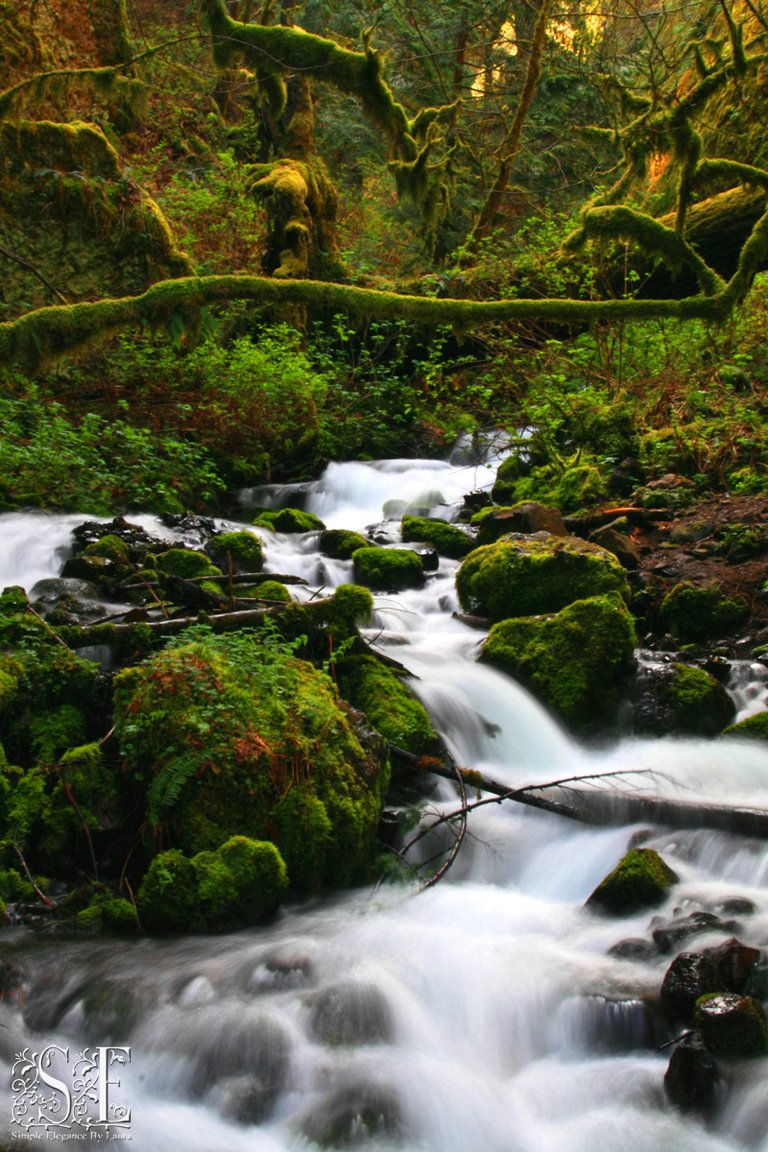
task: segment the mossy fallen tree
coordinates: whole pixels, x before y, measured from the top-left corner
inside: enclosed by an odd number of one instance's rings
[[[496,322],[533,320],[582,325],[597,320],[665,318],[723,320],[728,312],[721,295],[689,297],[681,300],[619,299],[608,300],[526,299],[479,301],[411,296],[320,281],[272,279],[246,275],[220,275],[159,281],[141,295],[36,309],[11,322],[0,323],[0,365],[18,364],[32,371],[87,344],[96,337],[141,324],[160,326],[179,319],[192,323],[206,305],[247,299],[267,306],[301,305],[316,311],[341,311],[358,318],[399,318],[427,326],[451,324],[463,329]],[[728,305],[737,303],[732,295]]]

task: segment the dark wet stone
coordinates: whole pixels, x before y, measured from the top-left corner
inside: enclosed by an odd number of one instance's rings
[[[260,1124],[268,1119],[273,1109],[280,1091],[274,1084],[263,1080],[258,1076],[230,1077],[219,1081],[213,1095],[219,1110],[224,1117],[244,1126]]]
[[[270,954],[253,970],[249,974],[247,985],[249,991],[258,992],[293,989],[307,987],[314,981],[314,967],[310,958],[301,951],[286,950]]]
[[[286,1084],[290,1066],[291,1042],[283,1026],[266,1017],[215,1020],[207,1015],[200,1020],[201,1025],[192,1050],[195,1054],[190,1088],[194,1096],[202,1096],[214,1086],[229,1084],[233,1081],[249,1081],[253,1090],[246,1094],[251,1109],[259,1108],[262,1118],[270,1111]],[[210,1027],[204,1028],[204,1020],[210,1020]]]
[[[761,1002],[753,997],[729,993],[717,993],[699,998],[696,1007],[696,1022],[706,1046],[717,1056],[736,1058],[760,1056],[768,1054],[768,1022]]]
[[[691,937],[707,932],[728,932],[733,930],[733,925],[729,922],[722,921],[713,913],[702,911],[696,911],[685,917],[679,917],[671,921],[663,922],[654,928],[652,936],[660,952],[667,954],[672,952]]]
[[[681,952],[672,962],[666,972],[661,989],[661,998],[664,1005],[676,1016],[684,1020],[692,1018],[696,1002],[702,995],[720,990],[716,964],[707,953]]]
[[[707,949],[705,954],[710,958],[716,968],[717,978],[717,990],[749,994],[753,992],[757,978],[761,954],[758,949],[743,944],[733,937],[715,948]]]
[[[405,1135],[402,1110],[394,1090],[387,1085],[357,1079],[338,1085],[307,1115],[302,1124],[302,1131],[307,1138],[324,1147],[339,1148],[358,1147],[371,1140],[397,1141]]]
[[[618,942],[609,949],[608,955],[618,959],[624,959],[632,961],[646,961],[656,957],[658,950],[653,942],[643,938],[627,938]]]
[[[675,1049],[671,1056],[664,1080],[664,1086],[668,1098],[673,1105],[685,1110],[699,1110],[708,1108],[713,1103],[715,1091],[719,1076],[715,1061],[698,1034],[692,1034],[684,1039]]]
[[[315,1038],[329,1045],[368,1044],[391,1041],[393,1033],[393,1023],[390,1008],[381,991],[372,984],[356,983],[334,985],[317,993],[310,999],[310,1031]]]

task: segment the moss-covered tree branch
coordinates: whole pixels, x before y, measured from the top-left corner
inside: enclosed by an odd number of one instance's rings
[[[636,319],[658,317],[719,320],[725,316],[722,295],[699,295],[680,300],[641,300],[511,299],[495,301],[474,301],[413,296],[311,280],[270,279],[242,274],[183,278],[158,282],[142,295],[36,309],[14,321],[0,324],[0,365],[20,364],[31,371],[76,349],[95,337],[138,324],[161,325],[178,318],[194,319],[204,307],[221,301],[248,300],[271,306],[301,305],[316,310],[344,311],[355,317],[400,318],[428,326],[450,324],[465,328],[497,322],[531,320],[579,324],[608,319]],[[736,303],[739,292],[728,297]]]

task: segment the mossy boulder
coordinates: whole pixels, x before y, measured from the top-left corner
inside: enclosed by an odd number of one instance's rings
[[[493,626],[483,647],[481,659],[496,666],[522,682],[557,715],[572,727],[579,729],[610,719],[618,703],[622,680],[633,664],[633,651],[637,641],[632,617],[618,594],[612,594],[576,601],[555,614],[503,620]]]
[[[339,686],[345,698],[366,714],[373,727],[385,737],[388,742],[415,754],[434,754],[440,749],[440,741],[432,726],[428,713],[408,688],[402,677],[373,656],[350,656],[340,661],[337,670]]]
[[[489,617],[493,622],[514,617],[556,612],[575,601],[613,592],[629,603],[630,591],[625,571],[615,557],[604,549],[575,537],[556,537],[544,534],[535,537],[511,536],[474,550],[464,561],[456,576],[456,586],[461,606],[466,611]]]
[[[115,730],[136,790],[152,827],[165,845],[177,847],[191,855],[214,850],[233,835],[275,842],[286,862],[291,884],[302,887],[347,884],[367,877],[383,797],[388,781],[388,766],[377,743],[363,745],[328,676],[293,655],[293,647],[271,632],[214,635],[200,628],[186,640],[115,678]],[[311,877],[303,864],[307,856],[315,861]]]
[[[258,536],[243,529],[218,533],[208,542],[207,551],[214,561],[223,569],[227,569],[228,559],[230,557],[236,572],[256,573],[262,570],[264,554],[262,541]]]
[[[633,711],[635,731],[641,734],[660,735],[675,733],[704,736],[713,736],[722,732],[734,715],[735,706],[725,687],[706,669],[677,662],[644,670],[639,682],[633,689]]]
[[[420,542],[432,545],[440,555],[454,559],[462,559],[474,548],[474,541],[460,528],[441,519],[405,515],[402,519],[401,526],[402,538],[404,542]]]
[[[369,541],[359,533],[344,529],[326,529],[320,534],[319,545],[320,551],[329,558],[343,561],[351,559],[354,552],[369,545]]]
[[[755,740],[768,741],[768,710],[746,718],[723,729],[721,733],[722,736],[737,736]]]
[[[404,549],[369,546],[357,550],[352,554],[354,578],[357,583],[378,591],[398,592],[408,588],[419,587],[424,583],[424,572],[422,562],[418,554],[410,550]]]
[[[695,1023],[707,1048],[717,1056],[728,1058],[756,1057],[768,1054],[768,1024],[762,1003],[754,997],[725,992],[704,995],[696,1002]]]
[[[687,580],[674,586],[661,602],[660,615],[665,626],[674,638],[681,642],[694,642],[725,636],[742,626],[750,616],[750,610],[747,601],[742,596],[730,597],[724,595],[717,584],[697,585]]]
[[[290,603],[292,598],[288,589],[284,584],[276,580],[266,580],[254,588],[250,594],[260,599],[282,603]],[[238,596],[242,594],[242,590],[238,588],[237,592]]]
[[[214,851],[202,851],[190,859],[177,850],[163,852],[154,858],[138,892],[137,903],[143,927],[155,932],[227,931],[263,922],[276,911],[287,884],[286,867],[278,850],[273,843],[235,835]]]
[[[135,910],[129,901],[106,892],[99,892],[93,898],[87,907],[78,912],[75,917],[76,928],[93,933],[133,935],[139,931],[139,924]]]
[[[678,877],[654,849],[631,849],[622,859],[613,871],[606,876],[591,894],[586,902],[586,907],[617,916],[624,915],[660,904]]]
[[[197,579],[208,578],[214,580],[223,576],[222,570],[211,561],[209,557],[202,552],[184,548],[172,548],[156,556],[155,561],[157,571],[163,575],[178,577],[182,579]]]
[[[325,529],[325,525],[322,520],[313,514],[299,509],[289,508],[285,508],[277,510],[264,510],[252,521],[255,526],[267,528],[277,532],[288,534],[299,534],[314,531],[321,531]]]

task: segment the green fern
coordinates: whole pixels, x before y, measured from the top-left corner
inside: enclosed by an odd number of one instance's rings
[[[162,811],[173,807],[178,800],[185,783],[203,767],[209,758],[202,750],[193,749],[173,758],[166,763],[155,778],[148,792],[148,819],[153,825],[159,822]]]

